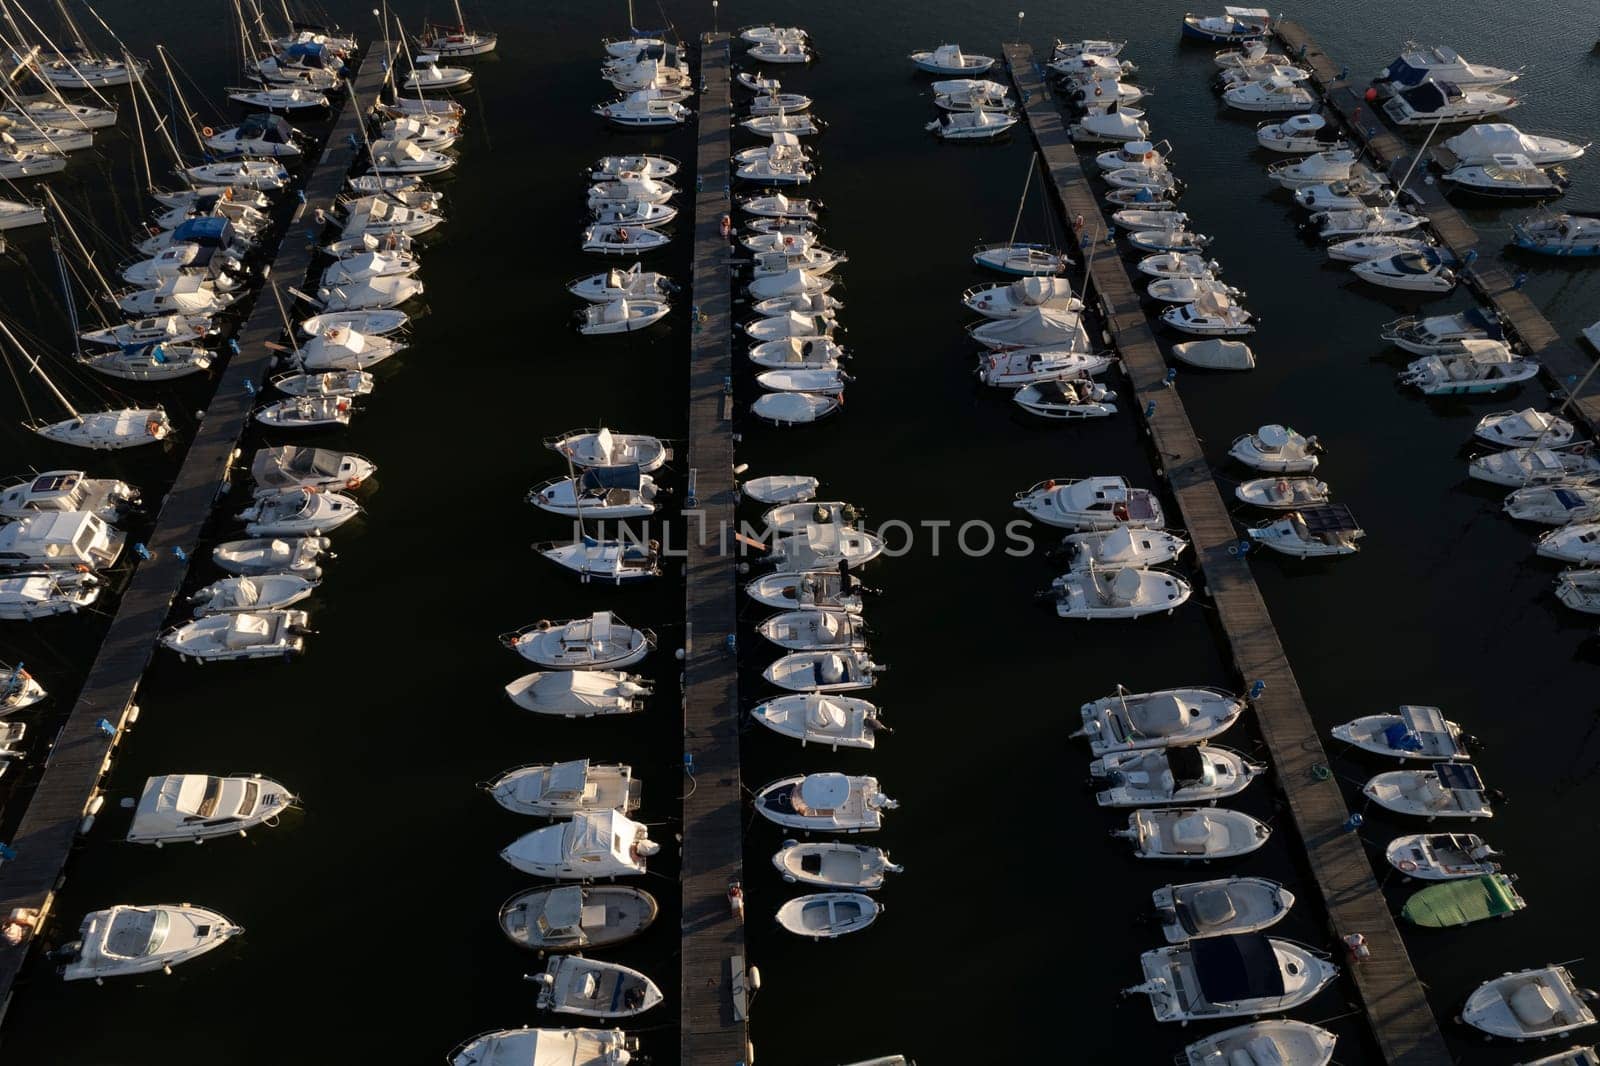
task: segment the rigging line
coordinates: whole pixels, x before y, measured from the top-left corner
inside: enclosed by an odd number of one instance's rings
[[[0,358],[5,362],[7,370],[16,386],[26,420],[26,424],[33,424],[38,420],[33,412],[22,382],[13,363],[9,349],[4,345],[0,343]]]

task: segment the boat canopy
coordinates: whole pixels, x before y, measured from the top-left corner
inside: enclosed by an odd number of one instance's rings
[[[627,464],[612,466],[598,466],[586,468],[579,478],[579,488],[581,492],[592,494],[602,494],[613,489],[623,489],[637,492],[641,489],[642,475],[639,464]]]
[[[1428,65],[1419,62],[1413,63],[1410,57],[1402,56],[1393,61],[1388,67],[1382,80],[1386,80],[1400,86],[1410,87],[1421,83],[1433,72]]]
[[[798,790],[799,798],[805,809],[813,812],[838,809],[845,804],[850,793],[850,778],[840,773],[818,773],[809,775],[801,781]]]
[[[587,783],[589,763],[589,759],[579,759],[555,764],[551,767],[546,776],[544,792],[550,794],[581,795]],[[580,673],[577,671],[568,671],[565,673]]]
[[[1201,939],[1190,943],[1190,951],[1195,971],[1205,998],[1212,1004],[1236,1003],[1242,1000],[1283,996],[1285,989],[1281,967],[1269,938],[1261,934],[1242,934]]]
[[[1391,258],[1391,262],[1399,273],[1420,275],[1431,273],[1445,262],[1437,248],[1429,247],[1420,250],[1403,252]]]
[[[1199,747],[1181,746],[1167,749],[1166,754],[1168,766],[1174,781],[1180,785],[1204,780],[1207,765],[1203,755],[1204,748]],[[1133,571],[1122,571],[1127,574]]]
[[[570,885],[550,890],[546,893],[543,906],[537,920],[541,932],[547,934],[556,931],[572,930],[580,927],[584,905],[584,891],[581,886]]]
[[[1413,111],[1420,113],[1429,113],[1440,110],[1450,104],[1460,100],[1463,95],[1462,90],[1453,83],[1430,80],[1411,88],[1401,90],[1399,94],[1410,106]]]
[[[340,60],[320,42],[309,41],[291,44],[279,57],[280,62],[287,62],[307,68],[324,68],[336,66]]]
[[[211,215],[203,217],[192,218],[183,222],[173,230],[171,240],[173,244],[191,243],[210,248],[224,248],[232,246],[236,241],[235,231],[230,220],[220,216]]]
[[[625,854],[626,848],[623,842],[632,838],[633,834],[628,822],[618,810],[613,810],[581,812],[574,816],[568,827],[565,841],[567,854],[574,857],[587,856],[608,856],[613,854],[613,847]]]
[[[1448,762],[1433,763],[1433,771],[1442,786],[1454,792],[1483,792],[1484,785],[1476,769],[1471,764]]]
[[[1315,535],[1349,532],[1359,532],[1361,528],[1347,504],[1328,504],[1322,506],[1307,508],[1298,512],[1300,519],[1310,534]]]

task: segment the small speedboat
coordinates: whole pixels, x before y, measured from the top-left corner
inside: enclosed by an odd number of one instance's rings
[[[759,62],[790,64],[800,64],[809,63],[813,57],[805,42],[789,40],[769,40],[756,43],[744,53],[752,59]]]
[[[246,160],[216,162],[188,168],[183,172],[190,184],[232,186],[266,192],[280,191],[289,185],[292,176],[282,164],[268,160]]]
[[[1548,531],[1538,539],[1536,550],[1539,556],[1579,566],[1587,567],[1600,565],[1600,523],[1584,522],[1564,526]]]
[[[1504,342],[1485,340],[1463,340],[1460,354],[1430,355],[1411,363],[1397,376],[1400,383],[1418,388],[1425,395],[1431,396],[1484,394],[1503,390],[1531,379],[1539,373],[1540,365],[1537,361],[1515,356]]]
[[[1382,287],[1406,291],[1433,293],[1448,293],[1456,286],[1457,276],[1452,267],[1455,261],[1436,248],[1428,248],[1420,251],[1403,252],[1388,258],[1375,258],[1353,264],[1350,272],[1365,281]]]
[[[1201,861],[1235,857],[1255,851],[1265,843],[1271,831],[1267,825],[1242,812],[1220,808],[1171,807],[1135,811],[1129,818],[1127,829],[1112,831],[1111,835],[1133,841],[1137,858],[1164,860]]]
[[[865,649],[841,651],[814,651],[790,653],[770,664],[761,676],[776,687],[796,692],[834,693],[867,689],[876,685],[877,675],[887,668],[872,661]]]
[[[1251,1016],[1294,1009],[1312,1000],[1337,978],[1340,969],[1314,948],[1257,933],[1200,939],[1143,953],[1141,962],[1146,982],[1125,990],[1124,994],[1148,994],[1156,1020],[1166,1022]]]
[[[1292,429],[1279,425],[1264,425],[1254,433],[1240,436],[1233,441],[1228,455],[1247,466],[1272,473],[1310,473],[1318,467],[1321,447],[1316,437],[1305,437]]]
[[[1264,766],[1252,763],[1240,753],[1221,747],[1206,745],[1114,753],[1092,762],[1088,770],[1092,778],[1103,780],[1109,787],[1095,793],[1097,803],[1104,807],[1143,807],[1210,803],[1239,793],[1266,770]]]
[[[100,580],[95,574],[69,570],[50,570],[43,572],[0,577],[0,620],[17,620],[28,621],[76,612],[93,604],[101,593]],[[0,759],[6,754],[0,750]]]
[[[1206,340],[1182,342],[1172,345],[1171,352],[1174,357],[1185,364],[1206,369],[1223,370],[1252,370],[1256,363],[1255,355],[1246,342],[1215,338]],[[1152,286],[1163,283],[1157,280]]]
[[[1600,218],[1565,213],[1557,215],[1525,219],[1513,225],[1514,241],[1518,247],[1544,255],[1591,257],[1600,255]]]
[[[1121,476],[1098,476],[1088,478],[1043,481],[1018,494],[1012,504],[1046,525],[1075,530],[1107,530],[1122,526],[1141,528],[1160,528],[1165,522],[1160,502],[1151,491],[1133,487]]]
[[[750,310],[764,317],[782,317],[794,313],[831,316],[844,307],[843,301],[825,293],[804,293],[772,297],[751,304]]]
[[[598,1018],[619,1018],[636,1016],[658,1005],[664,998],[660,989],[641,972],[619,964],[588,959],[580,955],[551,957],[544,972],[531,979],[539,986],[536,1005],[539,1009]]]
[[[926,124],[925,129],[934,133],[942,139],[951,141],[988,140],[1001,136],[1017,125],[1019,118],[1014,112],[989,110],[948,112],[942,119],[936,119]]]
[[[1504,511],[1512,518],[1549,525],[1567,525],[1573,523],[1593,523],[1600,520],[1600,486],[1577,484],[1566,484],[1525,486],[1510,493],[1503,504]]]
[[[1386,258],[1406,252],[1420,252],[1434,247],[1430,239],[1378,234],[1345,240],[1337,241],[1326,248],[1326,253],[1331,260],[1355,263],[1377,258]]]
[[[594,105],[593,113],[624,129],[669,128],[683,125],[693,112],[680,101],[653,89],[641,89],[604,104]]]
[[[781,571],[758,578],[744,586],[748,596],[766,606],[781,609],[805,608],[835,608],[859,613],[863,607],[860,584],[847,573],[829,570],[815,571]]]
[[[648,858],[658,853],[660,845],[648,838],[648,826],[631,819],[615,808],[601,811],[580,811],[565,822],[535,830],[522,836],[500,852],[500,857],[514,868],[531,875],[559,880],[592,880],[646,874]]]
[[[542,557],[575,574],[586,584],[597,580],[618,585],[652,579],[661,574],[659,546],[656,541],[642,542],[631,537],[603,538],[584,534],[572,542],[539,542],[533,547]]]
[[[644,253],[660,249],[670,243],[670,236],[657,230],[641,226],[597,224],[587,227],[582,233],[582,251],[606,255],[630,255]]]
[[[779,93],[775,88],[758,96],[748,104],[749,115],[754,116],[768,116],[782,114],[794,114],[807,111],[813,104],[812,98],[796,93]]]
[[[376,385],[372,375],[360,370],[339,370],[313,373],[292,373],[276,375],[270,382],[273,388],[290,396],[344,396],[349,397],[370,395]]]
[[[1475,479],[1512,487],[1600,477],[1600,458],[1578,448],[1520,447],[1473,458],[1468,465],[1469,476]]]
[[[681,168],[679,162],[669,157],[657,155],[641,154],[604,156],[591,165],[589,177],[591,181],[599,182],[618,179],[624,175],[630,175],[652,179],[663,179],[673,177]]]
[[[296,797],[284,786],[257,774],[223,777],[199,774],[174,774],[147,778],[126,837],[129,842],[161,845],[172,842],[198,842],[236,834],[242,837],[257,826],[275,827],[281,814],[296,803]]]
[[[1151,298],[1167,303],[1190,304],[1198,301],[1207,296],[1217,296],[1231,299],[1244,296],[1243,292],[1214,278],[1157,278],[1148,285],[1146,291]]]
[[[632,777],[632,768],[623,764],[595,764],[586,758],[551,764],[530,764],[507,770],[482,786],[500,806],[517,814],[553,819],[570,817],[581,812],[617,809],[628,815],[640,805],[641,784]],[[594,672],[571,671],[546,676],[572,678],[592,677]]]
[[[915,52],[908,57],[919,70],[929,73],[953,77],[972,77],[985,73],[993,67],[996,61],[993,57],[963,53],[957,44],[943,44],[934,49]]]
[[[505,691],[514,704],[531,712],[572,718],[635,713],[643,710],[653,690],[652,684],[637,676],[612,670],[594,669],[579,669],[529,673],[506,685]]]
[[[1293,154],[1348,150],[1336,126],[1332,125],[1320,114],[1294,114],[1280,122],[1263,124],[1257,128],[1256,138],[1258,146],[1271,151]]]
[[[803,368],[795,369],[787,368],[764,371],[756,376],[755,381],[761,388],[777,392],[809,394],[836,398],[842,394],[846,385],[854,380],[838,368],[821,369]]]
[[[881,728],[878,709],[868,701],[839,695],[810,692],[782,696],[762,702],[750,711],[752,719],[780,734],[799,740],[802,745],[815,744],[836,750],[840,747],[870,749],[875,746],[876,732]]]
[[[364,276],[348,284],[329,285],[319,288],[316,294],[324,311],[357,311],[381,309],[392,309],[421,296],[425,290],[424,282],[404,274]]]
[[[327,396],[298,396],[266,404],[256,410],[253,417],[263,425],[281,429],[312,429],[348,425],[352,417],[353,407],[352,400],[349,396],[331,395]]]
[[[1235,336],[1255,332],[1254,316],[1225,293],[1227,286],[1213,286],[1202,292],[1193,302],[1171,307],[1161,313],[1161,318],[1164,323],[1185,334],[1201,336]]]
[[[1428,886],[1412,894],[1401,908],[1401,916],[1413,924],[1425,928],[1454,928],[1493,918],[1506,917],[1525,908],[1527,903],[1516,890],[1514,876],[1496,873]]]
[[[643,271],[641,263],[637,262],[626,270],[618,268],[574,280],[566,286],[569,292],[591,303],[607,303],[627,299],[642,299],[660,302],[675,288],[665,274]]]
[[[992,111],[1009,112],[1015,107],[1015,101],[1008,95],[1006,86],[1000,83],[982,79],[962,78],[934,82],[932,86],[935,105],[942,110],[952,112]]]
[[[784,296],[825,294],[834,286],[834,279],[827,277],[825,271],[818,271],[786,262],[783,270],[759,274],[747,285],[747,291],[751,298],[758,301]],[[780,255],[779,260],[788,258]]]
[[[258,492],[272,492],[298,487],[339,488],[354,490],[376,473],[376,464],[359,455],[301,446],[281,446],[259,449],[254,455],[251,466],[251,474],[256,483]]]
[[[1140,273],[1159,279],[1208,279],[1214,277],[1222,271],[1216,260],[1208,260],[1198,254],[1169,251],[1143,257],[1135,266]]]
[[[578,332],[586,336],[607,335],[633,332],[645,329],[665,318],[672,311],[669,301],[633,298],[596,303],[579,311]]]
[[[515,945],[544,953],[560,953],[612,946],[634,938],[650,927],[658,913],[658,904],[652,896],[638,888],[616,885],[559,885],[520,892],[501,905],[498,918],[501,929]]]
[[[1584,569],[1569,569],[1559,574],[1556,585],[1556,596],[1568,608],[1588,614],[1600,614],[1600,570]]]
[[[36,705],[47,697],[46,689],[24,669],[0,662],[0,717]]]
[[[1489,1035],[1513,1040],[1546,1039],[1595,1024],[1596,1017],[1590,1005],[1597,999],[1596,993],[1579,987],[1565,966],[1554,965],[1505,974],[1483,983],[1469,995],[1458,1020]]]
[[[663,466],[673,455],[665,442],[653,436],[615,433],[604,427],[598,430],[577,430],[544,440],[544,445],[580,467],[637,466],[642,473],[651,473]]]
[[[745,324],[741,330],[754,341],[761,342],[790,338],[806,339],[831,336],[838,326],[834,312],[810,313],[791,311],[785,314],[760,317]]]
[[[1111,570],[1075,570],[1056,578],[1046,596],[1054,599],[1057,617],[1073,619],[1126,619],[1164,612],[1169,613],[1187,601],[1192,593],[1192,586],[1179,575],[1160,570],[1125,567]]]
[[[1189,219],[1187,214],[1172,208],[1157,210],[1137,208],[1128,208],[1114,212],[1111,219],[1113,226],[1132,232],[1138,232],[1146,230],[1174,230],[1184,228]]]
[[[1085,704],[1081,708],[1083,727],[1071,736],[1088,738],[1093,756],[1102,757],[1110,753],[1201,744],[1221,734],[1233,725],[1245,708],[1245,701],[1232,693],[1210,688],[1182,688],[1135,694],[1120,688],[1113,695]]]
[[[842,407],[842,397],[836,396],[797,392],[770,392],[761,396],[751,404],[750,411],[756,417],[780,426],[810,424],[836,412]]]
[[[1409,213],[1397,207],[1389,206],[1313,213],[1309,223],[1316,228],[1320,238],[1329,241],[1347,237],[1397,234],[1415,230],[1425,222],[1427,218]]]
[[[1205,15],[1185,14],[1182,24],[1182,35],[1187,38],[1208,42],[1225,44],[1246,43],[1259,40],[1269,33],[1271,15],[1267,10],[1230,6],[1224,8],[1224,15]]]
[[[1294,895],[1278,882],[1256,877],[1232,877],[1179,885],[1170,884],[1153,892],[1152,898],[1156,919],[1161,923],[1166,941],[1171,945],[1196,939],[1260,931],[1277,923],[1288,913],[1295,901]],[[1209,753],[1211,748],[1181,748],[1174,752]]]
[[[1455,354],[1463,351],[1462,342],[1468,340],[1501,340],[1504,336],[1504,328],[1496,313],[1488,309],[1475,307],[1459,313],[1437,316],[1408,316],[1386,323],[1380,337],[1407,351],[1420,355],[1434,355]]]
[[[1280,72],[1294,68],[1273,68],[1275,72],[1259,80],[1253,78],[1225,89],[1222,94],[1223,103],[1237,110],[1253,112],[1288,113],[1311,111],[1318,106],[1317,97],[1298,80],[1292,80]]]
[[[257,495],[252,504],[235,517],[245,524],[246,533],[253,537],[278,536],[320,536],[337,528],[361,514],[361,507],[354,499],[341,493],[314,488],[298,487],[267,494]]]
[[[1320,184],[1303,185],[1293,190],[1292,197],[1298,205],[1312,212],[1353,209],[1371,206],[1382,206],[1393,201],[1394,193],[1383,178],[1353,177]]]
[[[1135,164],[1102,173],[1102,178],[1112,190],[1126,190],[1136,193],[1141,189],[1153,198],[1175,199],[1183,190],[1184,186],[1166,165]]]
[[[566,517],[601,520],[648,517],[658,510],[657,498],[660,491],[652,477],[642,472],[637,465],[625,465],[587,468],[576,477],[556,478],[539,485],[528,492],[526,500],[543,510]]]
[[[1071,263],[1070,256],[1052,247],[1038,244],[1009,243],[982,245],[978,246],[972,257],[975,264],[1006,274],[1021,276],[1044,276],[1062,274]]]
[[[1082,303],[1076,296],[1073,285],[1065,278],[1050,276],[1026,276],[1012,282],[969,289],[962,296],[962,305],[992,320],[1002,320],[1020,317],[1036,309],[1065,314],[1073,314],[1082,311]]]
[[[804,113],[791,115],[781,111],[777,114],[761,115],[754,115],[741,121],[739,125],[750,132],[765,136],[781,133],[786,133],[798,137],[818,135],[826,125],[813,115]]]
[[[1188,1045],[1179,1059],[1179,1066],[1221,1066],[1225,1063],[1240,1066],[1330,1066],[1338,1037],[1324,1028],[1300,1021],[1275,1019],[1255,1022],[1223,1031]]]
[[[1348,507],[1340,504],[1327,504],[1318,506],[1297,508],[1280,518],[1270,519],[1246,531],[1251,542],[1297,558],[1311,558],[1355,554],[1359,549],[1358,541],[1366,535]]]
[[[165,632],[161,638],[162,645],[178,653],[181,659],[203,662],[230,661],[284,657],[303,651],[309,614],[296,610],[270,610],[209,615],[184,623]]]
[[[1476,877],[1500,871],[1501,867],[1494,859],[1500,854],[1475,834],[1416,834],[1397,837],[1386,846],[1385,856],[1391,866],[1408,877],[1427,881],[1443,881]]]
[[[1421,817],[1431,820],[1442,817],[1474,820],[1494,817],[1483,782],[1473,765],[1462,762],[1436,762],[1430,768],[1392,771],[1378,774],[1368,781],[1361,791],[1375,804],[1396,813]]]
[[[632,1061],[640,1046],[640,1040],[617,1029],[557,1028],[524,1027],[482,1033],[461,1043],[447,1055],[448,1066],[543,1066],[547,1063],[559,1063],[563,1066],[617,1066]]]
[[[820,609],[797,609],[768,618],[757,626],[757,632],[780,648],[806,651],[852,649],[865,646],[866,630],[858,615],[847,611]]]
[[[1246,480],[1235,487],[1235,494],[1240,501],[1262,508],[1274,510],[1292,510],[1329,503],[1330,492],[1327,484],[1314,478],[1306,477],[1281,477]]]
[[[633,629],[605,610],[588,617],[561,622],[542,621],[501,637],[501,642],[529,661],[548,668],[563,670],[610,670],[638,663],[655,646],[655,635],[647,630]]]
[[[776,192],[763,195],[744,197],[738,200],[739,208],[747,213],[761,218],[815,221],[821,209],[820,202],[805,199],[788,197],[781,193]]]
[[[1470,758],[1470,740],[1456,723],[1446,720],[1438,708],[1426,706],[1401,705],[1396,712],[1365,716],[1334,727],[1331,732],[1334,738],[1370,753],[1402,759],[1425,759],[1433,761],[1465,760]]]
[[[621,200],[615,201],[599,200],[590,202],[593,221],[598,224],[655,227],[666,225],[678,216],[678,208],[665,204],[655,204],[634,200]]]
[[[760,367],[775,370],[813,370],[824,371],[837,370],[848,354],[844,348],[828,337],[790,337],[760,343],[752,346],[748,354],[751,362]]]
[[[875,891],[883,886],[887,873],[901,873],[904,868],[889,861],[888,853],[882,849],[865,845],[828,842],[804,843],[787,840],[773,858],[773,864],[787,882],[861,891]]]
[[[470,82],[473,76],[469,69],[458,67],[439,66],[436,61],[438,57],[430,52],[415,56],[415,65],[406,75],[401,86],[402,90],[414,92],[445,91],[464,86]]]
[[[1208,235],[1195,233],[1182,226],[1177,227],[1135,231],[1127,235],[1128,243],[1137,250],[1148,253],[1174,252],[1198,254],[1212,242]]]
[[[1013,402],[1026,411],[1043,418],[1060,421],[1069,421],[1110,416],[1116,413],[1117,407],[1111,401],[1115,394],[1110,387],[1085,379],[1052,378],[1027,384],[1013,393]]]
[[[1273,163],[1267,167],[1267,175],[1280,186],[1292,191],[1301,187],[1328,183],[1337,180],[1349,180],[1358,159],[1358,153],[1348,148],[1319,151],[1310,156]]]
[[[815,495],[820,483],[816,478],[802,475],[771,475],[745,481],[740,487],[747,497],[760,503],[776,505],[810,501]]]
[[[803,830],[848,834],[875,831],[881,828],[883,811],[896,809],[900,804],[881,793],[877,778],[829,772],[780,778],[757,790],[753,801],[756,811],[769,820],[785,827]]]
[[[258,538],[225,542],[216,546],[212,552],[212,560],[220,568],[232,574],[251,577],[284,573],[295,574],[315,581],[322,575],[318,560],[332,546],[329,538],[317,536],[293,538]]]
[[[1150,135],[1150,128],[1141,111],[1118,102],[1109,105],[1102,111],[1085,113],[1077,122],[1070,125],[1068,131],[1073,142],[1083,144],[1112,144],[1133,141],[1147,141]]]
[[[1014,317],[988,321],[969,327],[969,335],[985,347],[994,351],[1025,349],[1049,349],[1080,354],[1090,352],[1092,343],[1079,312],[1056,310],[1036,306]]]
[[[1062,549],[1068,556],[1073,570],[1108,569],[1157,566],[1177,559],[1189,545],[1182,537],[1164,530],[1122,526],[1108,531],[1092,531],[1069,534],[1062,539]]]
[[[203,587],[190,596],[189,602],[195,604],[194,613],[196,617],[215,614],[281,609],[302,601],[310,596],[317,586],[317,580],[293,573],[226,577]]]
[[[79,927],[78,939],[61,949],[68,961],[60,969],[64,980],[95,979],[160,971],[170,973],[173,967],[211,951],[244,931],[215,911],[187,904],[162,904],[150,906],[119,905],[87,914]]]
[[[863,566],[883,553],[885,546],[883,539],[864,530],[848,526],[841,522],[809,523],[800,533],[778,536],[770,547],[768,559],[781,570],[800,572]]]
[[[780,926],[789,932],[816,940],[831,939],[861,930],[873,923],[883,907],[870,897],[859,893],[843,892],[829,892],[806,895],[788,901],[779,908],[776,918]]]

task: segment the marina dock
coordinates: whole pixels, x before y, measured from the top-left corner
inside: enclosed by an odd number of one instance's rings
[[[734,482],[731,407],[732,343],[730,245],[721,225],[732,214],[730,58],[729,35],[715,32],[701,37],[694,229],[689,391],[686,592],[686,630],[683,687],[685,795],[683,812],[680,1037],[682,1062],[720,1066],[749,1061],[744,926],[730,904],[729,887],[742,882],[742,818],[735,639],[737,602],[736,555],[731,543],[738,489]]]
[[[1591,434],[1600,435],[1600,384],[1584,382],[1594,363],[1572,340],[1562,337],[1516,283],[1498,254],[1501,244],[1481,241],[1478,232],[1445,197],[1439,182],[1424,182],[1428,159],[1419,160],[1402,197],[1412,197],[1440,242],[1463,264],[1459,272],[1495,310],[1531,356],[1539,360],[1552,384],[1570,399],[1570,410],[1585,423]],[[1327,103],[1366,149],[1373,163],[1396,182],[1406,175],[1421,146],[1405,143],[1386,123],[1377,104],[1368,104],[1362,97],[1366,82],[1340,76],[1350,72],[1333,60],[1298,22],[1283,19],[1274,28],[1289,57],[1308,66]],[[1447,135],[1460,131],[1462,124],[1441,128]],[[1476,256],[1467,267],[1469,252]],[[1437,149],[1438,134],[1430,150]],[[1581,395],[1572,395],[1581,386]]]
[[[12,841],[16,857],[0,864],[0,914],[23,908],[38,912],[38,925],[47,918],[70,855],[133,706],[140,681],[154,654],[199,543],[201,533],[227,481],[230,464],[276,354],[267,345],[282,336],[283,324],[277,302],[263,284],[249,316],[234,337],[238,347],[219,375],[216,391],[195,432],[147,542],[150,557],[135,568],[72,710],[51,744],[43,775],[32,793]],[[319,207],[331,209],[356,156],[361,111],[342,99],[322,152],[305,179],[304,193],[264,274],[281,287],[302,285],[316,250],[306,219]],[[15,984],[31,945],[31,938],[16,946],[0,946],[0,1019],[9,1008]],[[374,98],[383,79],[383,49],[370,47],[353,82],[358,99]]]
[[[1102,240],[1083,252],[1099,305],[1152,440],[1160,469],[1177,501],[1219,623],[1226,636],[1241,688],[1265,684],[1252,703],[1277,779],[1329,917],[1331,939],[1338,946],[1350,935],[1362,935],[1371,955],[1359,963],[1340,957],[1340,965],[1352,974],[1373,1033],[1386,1062],[1399,1066],[1448,1066],[1452,1061],[1358,835],[1346,829],[1348,810],[1276,630],[1244,555],[1237,554],[1238,534],[1177,390],[1166,383],[1167,366],[1128,272],[1116,249]],[[1006,44],[1003,51],[1026,117],[1067,220],[1082,216],[1087,235],[1111,232],[1069,136],[1063,115],[1028,44]]]

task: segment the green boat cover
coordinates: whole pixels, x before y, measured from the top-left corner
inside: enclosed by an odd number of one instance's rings
[[[1523,908],[1526,904],[1513,887],[1511,878],[1503,874],[1491,874],[1468,879],[1450,881],[1425,888],[1412,895],[1402,909],[1402,916],[1420,927],[1442,928],[1461,926],[1485,919],[1507,915]]]

